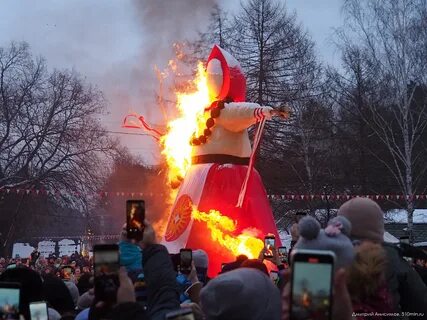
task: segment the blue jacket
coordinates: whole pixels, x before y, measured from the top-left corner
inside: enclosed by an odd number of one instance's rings
[[[120,255],[120,264],[126,268],[128,272],[135,271],[139,270],[138,271],[142,270],[142,255],[141,248],[138,246],[129,242],[125,241],[120,241],[119,245]]]

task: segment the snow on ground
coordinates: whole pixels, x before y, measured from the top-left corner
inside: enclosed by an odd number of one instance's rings
[[[385,213],[385,222],[388,223],[407,223],[407,214],[406,210],[398,209],[394,209]],[[427,223],[427,209],[415,209],[413,217],[413,222],[416,223]]]

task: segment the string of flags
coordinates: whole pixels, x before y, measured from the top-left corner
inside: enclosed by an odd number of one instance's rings
[[[30,239],[35,240],[48,240],[53,241],[53,240],[74,239],[78,239],[82,241],[86,241],[107,240],[119,240],[120,236],[118,235],[89,235],[91,236],[85,235],[75,235],[69,236],[71,235],[65,236],[54,236],[48,237],[50,236],[38,237],[33,237]]]
[[[322,194],[286,194],[284,195],[268,195],[268,198],[274,200],[312,200],[310,201],[319,200],[348,200],[354,198],[361,197],[368,198],[374,200],[408,200],[413,199],[418,200],[427,199],[427,194],[408,195],[398,194],[389,194],[385,195],[381,194],[330,194],[326,195]]]
[[[413,199],[418,200],[423,200],[427,199],[427,194],[403,195],[405,194],[304,194],[288,193],[286,194],[269,194],[268,198],[272,200],[283,200],[306,201],[314,201],[318,200],[329,201],[343,201],[358,197],[362,197],[369,198],[373,200],[409,200]],[[58,197],[63,196],[68,196],[81,197],[83,193],[57,190],[37,189],[9,188],[4,188],[0,190],[0,195],[16,195],[41,196],[41,195]],[[165,197],[169,195],[162,193],[148,192],[132,191],[134,192],[124,191],[100,191],[93,193],[86,193],[83,195],[104,198],[116,197],[133,198],[144,198],[158,196]]]

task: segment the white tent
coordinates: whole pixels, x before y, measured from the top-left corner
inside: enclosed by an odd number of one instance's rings
[[[384,242],[391,243],[399,243],[399,239],[398,239],[388,232],[386,232],[388,231],[384,232],[384,237],[383,235]]]
[[[15,243],[13,244],[12,257],[20,256],[18,257],[25,258],[29,258],[34,249],[35,248],[31,246],[27,243]]]

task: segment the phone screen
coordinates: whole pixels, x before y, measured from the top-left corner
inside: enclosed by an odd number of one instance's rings
[[[138,241],[142,241],[144,227],[145,213],[145,204],[144,200],[128,200],[126,204],[126,210],[127,232],[127,237],[130,239],[134,239]]]
[[[73,271],[71,267],[63,267],[62,270],[62,278],[65,280],[70,280],[73,273]]]
[[[0,319],[19,319],[19,311],[20,293],[20,289],[18,288],[2,287],[0,283]]]
[[[265,246],[266,250],[264,254],[265,256],[269,257],[273,257],[273,252],[272,248],[275,247],[275,237],[273,236],[266,236],[265,239]]]
[[[297,320],[314,319],[323,320],[327,320],[331,319],[332,289],[333,265],[333,256],[328,257],[312,255],[305,261],[300,261],[295,253],[293,264],[292,273],[292,282],[291,291],[292,295],[291,312],[291,320]]]
[[[117,274],[119,270],[119,254],[118,250],[95,250],[94,253],[95,276],[109,275],[113,274]]]
[[[180,252],[180,269],[182,273],[188,273],[191,271],[192,255],[192,250],[190,249],[181,249]]]
[[[48,314],[46,302],[34,302],[29,304],[30,310],[31,320],[48,320]]]
[[[278,249],[278,253],[280,261],[283,262],[287,262],[287,248],[285,247],[279,247]]]
[[[99,301],[114,302],[116,299],[116,295],[119,283],[118,281],[119,261],[119,253],[117,245],[98,245],[94,247],[94,264],[95,286],[95,296],[101,300]]]

